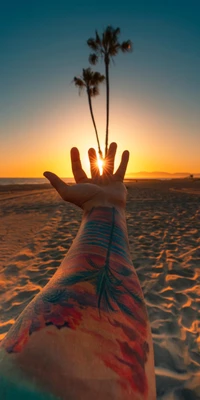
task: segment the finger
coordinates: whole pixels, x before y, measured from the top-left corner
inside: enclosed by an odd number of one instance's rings
[[[91,148],[90,148],[88,152],[88,153],[90,164],[91,175],[92,179],[96,179],[100,177],[100,170],[99,172],[97,157],[95,149]]]
[[[74,204],[80,207],[81,207],[81,202],[82,200],[80,194],[80,189],[77,187],[81,185],[73,185],[71,186],[66,184],[55,174],[48,171],[45,171],[43,175],[49,180],[51,184],[57,191],[63,199],[64,200]]]
[[[129,151],[125,150],[127,151],[124,151],[122,155],[121,162],[117,170],[114,175],[117,179],[118,180],[123,181],[126,171],[129,159]]]
[[[109,175],[113,175],[114,167],[114,162],[117,148],[117,144],[114,142],[110,144],[107,155],[104,162],[103,174],[107,176]]]
[[[87,180],[88,179],[86,174],[82,168],[81,162],[80,159],[80,155],[78,149],[75,147],[71,149],[71,161],[73,174],[75,179],[76,183],[79,183]]]
[[[49,180],[51,184],[57,191],[64,200],[67,200],[67,195],[69,186],[63,181],[55,174],[51,172],[47,171],[42,174]]]

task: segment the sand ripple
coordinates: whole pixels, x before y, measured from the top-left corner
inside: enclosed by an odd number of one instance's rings
[[[142,285],[147,305],[152,328],[154,344],[158,399],[200,399],[200,309],[199,305],[200,275],[200,197],[185,192],[164,190],[163,192],[149,188],[129,188],[128,210],[128,227],[132,258]]]
[[[144,292],[153,334],[157,385],[157,398],[161,400],[195,400],[200,399],[200,309],[199,305],[200,287],[200,196],[184,191],[168,190],[169,187],[148,184],[144,186],[138,184],[130,185],[128,189],[127,218],[131,255]],[[81,210],[63,202],[53,190],[47,190],[42,193],[34,193],[28,196],[1,200],[0,223],[0,244],[1,248],[0,269],[0,339],[2,339],[19,314],[33,297],[37,294],[53,275],[69,248],[77,232],[81,218]]]

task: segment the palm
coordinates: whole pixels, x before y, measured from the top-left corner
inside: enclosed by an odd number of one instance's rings
[[[76,85],[79,89],[79,93],[80,92],[84,89],[89,92],[90,97],[94,97],[98,95],[99,93],[99,87],[100,83],[104,82],[105,78],[104,75],[103,75],[98,72],[93,72],[90,67],[86,69],[83,69],[81,77],[74,77],[73,82],[74,80],[75,87]]]
[[[52,185],[58,192],[63,199],[73,203],[85,210],[89,209],[93,206],[99,204],[110,204],[124,207],[126,202],[126,190],[123,181],[128,162],[129,154],[127,150],[123,153],[120,165],[115,174],[113,174],[114,166],[114,162],[117,145],[113,142],[109,148],[107,156],[105,160],[105,165],[101,176],[97,164],[97,159],[95,149],[89,149],[89,155],[91,171],[91,178],[88,178],[86,174],[82,168],[79,153],[77,148],[73,148],[71,151],[72,168],[75,180],[77,184],[72,186],[66,184],[54,174],[50,172],[45,172],[44,174],[49,180]]]
[[[89,57],[89,61],[90,61],[92,65],[97,63],[99,57],[103,57],[105,62],[109,63],[111,58],[115,56],[121,51],[125,53],[126,52],[130,52],[132,49],[132,43],[130,40],[124,41],[121,43],[119,42],[120,28],[118,28],[114,29],[112,26],[108,26],[104,32],[103,33],[101,38],[96,30],[96,36],[97,37],[88,39],[87,43],[90,48],[94,51]]]
[[[120,52],[118,51],[122,51],[123,53],[132,51],[132,41],[128,40],[121,43],[119,42],[120,28],[115,29],[111,26],[108,26],[103,33],[101,38],[96,30],[96,37],[88,39],[87,43],[94,53],[89,56],[89,60],[91,64],[95,65],[98,61],[99,57],[103,58],[105,65],[106,87],[106,130],[105,151],[105,155],[107,154],[108,146],[108,140],[109,118],[109,99],[110,95],[109,80],[109,68],[110,60]]]
[[[91,99],[92,97],[96,97],[99,93],[99,86],[105,79],[104,75],[103,75],[98,72],[94,72],[89,68],[85,69],[83,69],[82,76],[80,77],[74,77],[74,83],[79,89],[79,93],[84,89],[85,89],[87,93],[90,112],[95,131],[98,147],[99,154],[101,158],[103,158],[101,149],[96,125],[93,112]]]

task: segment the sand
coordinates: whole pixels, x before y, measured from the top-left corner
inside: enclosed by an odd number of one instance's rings
[[[137,182],[125,182],[128,190],[127,213],[127,221],[132,259],[142,286],[150,319],[154,343],[157,398],[161,400],[195,400],[200,399],[200,212],[200,180],[148,181],[142,180]],[[82,211],[76,207],[64,202],[49,185],[19,186],[0,187],[0,341],[2,339],[21,311],[49,280],[66,254],[77,232],[81,219]]]

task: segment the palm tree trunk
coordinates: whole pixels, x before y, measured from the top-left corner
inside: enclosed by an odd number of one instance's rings
[[[98,134],[96,125],[93,113],[91,98],[89,91],[90,90],[87,90],[88,98],[89,107],[91,115],[91,116],[93,123],[96,135],[97,142],[98,146],[98,150],[101,160],[103,157],[102,152],[100,148],[100,144]]]
[[[107,154],[108,148],[108,144],[109,126],[109,61],[108,57],[105,56],[105,66],[106,84],[106,130],[105,147],[105,157]]]

